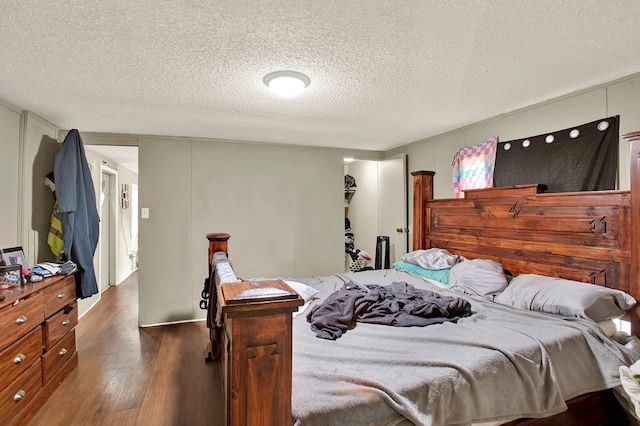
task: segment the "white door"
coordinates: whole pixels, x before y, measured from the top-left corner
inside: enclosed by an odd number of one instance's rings
[[[100,255],[100,269],[99,267],[100,275],[98,279],[100,293],[108,288],[109,284],[110,247],[111,221],[110,219],[111,215],[111,188],[110,175],[102,172],[101,177],[100,204],[100,235],[99,239],[100,249],[99,251]]]
[[[402,153],[379,162],[379,236],[389,236],[389,263],[392,268],[393,263],[400,259],[408,250],[407,223],[408,219],[407,208],[407,191],[406,155]],[[384,261],[381,266],[384,268]]]

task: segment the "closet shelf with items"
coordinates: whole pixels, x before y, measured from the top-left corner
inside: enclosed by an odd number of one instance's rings
[[[356,183],[355,178],[345,173],[344,180],[344,197],[345,217],[348,217],[348,212],[349,204],[356,191]]]

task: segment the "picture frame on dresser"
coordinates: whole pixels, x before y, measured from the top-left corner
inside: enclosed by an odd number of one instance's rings
[[[19,287],[24,285],[24,277],[22,273],[22,265],[18,264],[14,264],[10,265],[6,265],[0,266],[0,289],[5,289],[13,287]]]
[[[1,250],[3,259],[6,265],[20,264],[23,269],[30,269],[24,253],[22,246],[15,246],[17,247],[6,248]]]

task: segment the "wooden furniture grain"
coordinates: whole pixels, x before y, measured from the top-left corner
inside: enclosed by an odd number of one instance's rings
[[[37,283],[28,283],[23,286],[0,291],[6,297],[0,304],[0,328],[4,331],[0,336],[0,414],[0,425],[19,425],[27,423],[65,378],[77,365],[75,330],[78,320],[75,286],[72,275],[51,277]]]
[[[211,277],[211,285],[215,287],[216,298],[211,297],[209,304],[209,318],[215,318],[215,309],[221,309],[223,326],[213,331],[210,353],[220,354],[220,361],[226,426],[288,425],[292,423],[290,398],[279,398],[280,395],[292,395],[292,313],[305,302],[297,293],[280,280],[269,280],[215,284],[215,279]],[[210,266],[214,253],[218,251],[227,252],[228,234],[208,234]]]
[[[224,283],[217,289],[224,320],[222,367],[221,376],[224,382],[225,410],[226,424],[230,426],[270,425],[288,425],[292,423],[291,412],[291,400],[275,397],[279,395],[290,395],[292,383],[292,312],[303,304],[303,300],[283,282],[278,280],[254,282]]]
[[[522,185],[486,189],[466,190],[463,199],[433,199],[433,172],[413,172],[414,188],[414,223],[413,250],[440,247],[469,259],[482,258],[498,261],[512,275],[531,273],[557,277],[594,284],[625,291],[640,301],[639,275],[640,261],[636,236],[640,234],[640,167],[634,165],[640,157],[640,140],[631,141],[631,191],[604,191],[561,193],[542,193],[542,185]],[[640,336],[638,314],[640,307],[636,306],[629,315],[633,334]]]

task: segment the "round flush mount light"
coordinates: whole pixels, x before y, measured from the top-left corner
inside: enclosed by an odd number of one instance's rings
[[[267,74],[264,78],[264,83],[277,95],[283,97],[293,97],[299,94],[310,84],[310,80],[306,75],[293,71],[277,71]]]

